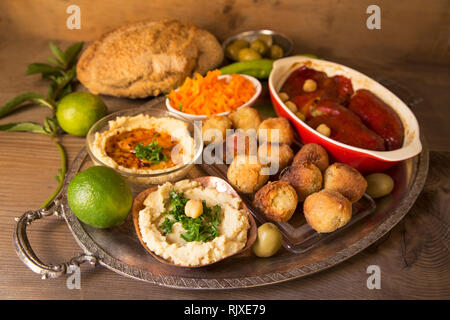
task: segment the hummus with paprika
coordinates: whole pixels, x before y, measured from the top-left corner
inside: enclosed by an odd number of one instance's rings
[[[167,117],[156,118],[144,114],[140,114],[135,116],[124,116],[118,117],[114,120],[109,121],[109,127],[106,131],[100,132],[96,132],[92,149],[94,156],[105,165],[124,172],[142,174],[149,174],[162,173],[166,171],[171,171],[187,163],[192,160],[194,152],[194,141],[189,132],[186,122],[175,118]]]

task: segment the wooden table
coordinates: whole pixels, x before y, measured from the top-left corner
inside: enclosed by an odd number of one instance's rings
[[[382,239],[356,256],[333,268],[312,276],[275,285],[251,289],[207,292],[203,291],[169,289],[126,278],[101,267],[81,266],[81,289],[69,290],[66,285],[66,277],[44,280],[27,268],[17,257],[12,244],[12,234],[15,223],[14,218],[23,214],[26,210],[38,208],[57,185],[54,177],[60,164],[58,152],[48,138],[37,134],[0,132],[0,296],[5,299],[416,299],[450,299],[449,211],[450,167],[450,108],[448,108],[450,79],[448,66],[413,64],[405,64],[401,62],[347,60],[336,57],[325,57],[355,68],[371,76],[381,76],[398,82],[413,95],[424,100],[412,107],[431,149],[429,175],[424,189],[412,209],[398,225]],[[27,64],[45,60],[49,53],[46,40],[16,39],[3,39],[0,48],[0,65],[2,72],[0,79],[0,104],[21,92],[32,91],[46,93],[48,83],[35,76],[24,76]],[[29,230],[30,242],[40,258],[47,263],[60,263],[78,255],[81,251],[63,220],[52,217],[35,223]],[[0,124],[18,121],[32,121],[41,122],[51,112],[43,107],[28,107],[0,120]],[[69,164],[84,144],[83,138],[64,135],[61,140],[68,153]],[[369,290],[366,286],[368,275],[365,271],[369,265],[378,265],[381,269],[381,290]],[[139,105],[145,102],[103,97],[110,111]]]

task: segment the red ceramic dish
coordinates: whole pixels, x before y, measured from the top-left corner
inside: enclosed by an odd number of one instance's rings
[[[269,88],[271,99],[277,114],[290,120],[299,134],[303,143],[316,143],[322,145],[336,161],[347,163],[363,173],[382,172],[399,162],[413,157],[420,153],[422,148],[418,123],[414,115],[407,105],[386,88],[374,80],[354,70],[339,64],[323,60],[313,59],[301,56],[295,56],[276,60],[269,78]],[[391,151],[373,151],[352,146],[336,141],[321,134],[296,117],[294,113],[290,111],[278,96],[278,92],[289,75],[302,65],[324,72],[329,76],[342,75],[351,79],[355,91],[362,88],[368,89],[392,107],[399,116],[405,129],[405,136],[403,146],[399,149]]]

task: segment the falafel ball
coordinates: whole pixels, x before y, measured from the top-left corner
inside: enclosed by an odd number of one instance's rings
[[[258,157],[262,163],[266,164],[269,166],[273,166],[278,162],[278,172],[287,167],[292,160],[294,155],[293,151],[289,145],[285,144],[280,145],[276,144],[262,143],[258,148]]]
[[[257,156],[257,150],[258,146],[256,135],[246,133],[240,130],[227,137],[225,141],[224,148],[224,161],[228,164],[238,155],[248,155]]]
[[[294,140],[294,133],[289,121],[285,118],[275,117],[277,118],[270,118],[266,119],[259,125],[258,130],[258,138],[261,143],[274,143],[291,145]]]
[[[229,114],[228,117],[231,121],[235,129],[240,129],[246,132],[250,130],[254,130],[256,132],[262,120],[257,110],[248,106],[245,106],[234,111]]]
[[[227,129],[232,129],[232,124],[231,120],[224,116],[213,115],[202,122],[202,137],[205,144],[213,143],[219,143],[223,141],[226,137]]]
[[[227,171],[227,177],[232,186],[242,193],[252,193],[256,191],[260,188],[268,181],[269,175],[263,173],[262,170],[264,167],[258,160],[257,156],[241,155],[237,155],[232,162]]]
[[[308,143],[310,144],[306,144],[298,151],[293,160],[293,164],[299,164],[306,161],[315,164],[323,173],[329,165],[329,157],[327,151],[321,146],[317,144],[313,143]]]
[[[280,174],[280,180],[290,183],[293,186],[297,193],[299,202],[303,202],[307,196],[318,191],[322,188],[322,174],[317,166],[309,162],[304,162],[298,165],[293,165],[285,168]]]
[[[259,208],[270,219],[279,222],[284,222],[290,219],[295,211],[298,203],[298,197],[296,191],[289,183],[281,181],[277,181],[273,182],[269,182],[256,192],[254,202],[255,207]]]
[[[360,172],[354,168],[346,164],[342,163],[334,163],[327,168],[324,173],[324,188],[336,191],[340,193],[353,203],[358,201],[364,194],[366,190],[367,186],[367,182]]]
[[[332,232],[348,223],[352,216],[352,205],[349,200],[337,191],[327,189],[323,189],[322,191],[309,195],[306,199],[303,206],[304,215],[309,225],[315,230],[320,233],[327,233]]]

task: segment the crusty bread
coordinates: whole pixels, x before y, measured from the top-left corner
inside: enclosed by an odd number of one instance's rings
[[[176,20],[163,20],[158,22],[145,21],[124,26],[105,34],[99,39],[91,44],[82,54],[77,65],[77,76],[81,83],[93,93],[98,94],[105,94],[119,97],[142,98],[167,93],[183,83],[184,79],[196,72],[203,74],[207,71],[220,65],[223,59],[223,51],[221,46],[214,36],[207,31],[201,29],[190,23],[181,22]]]

